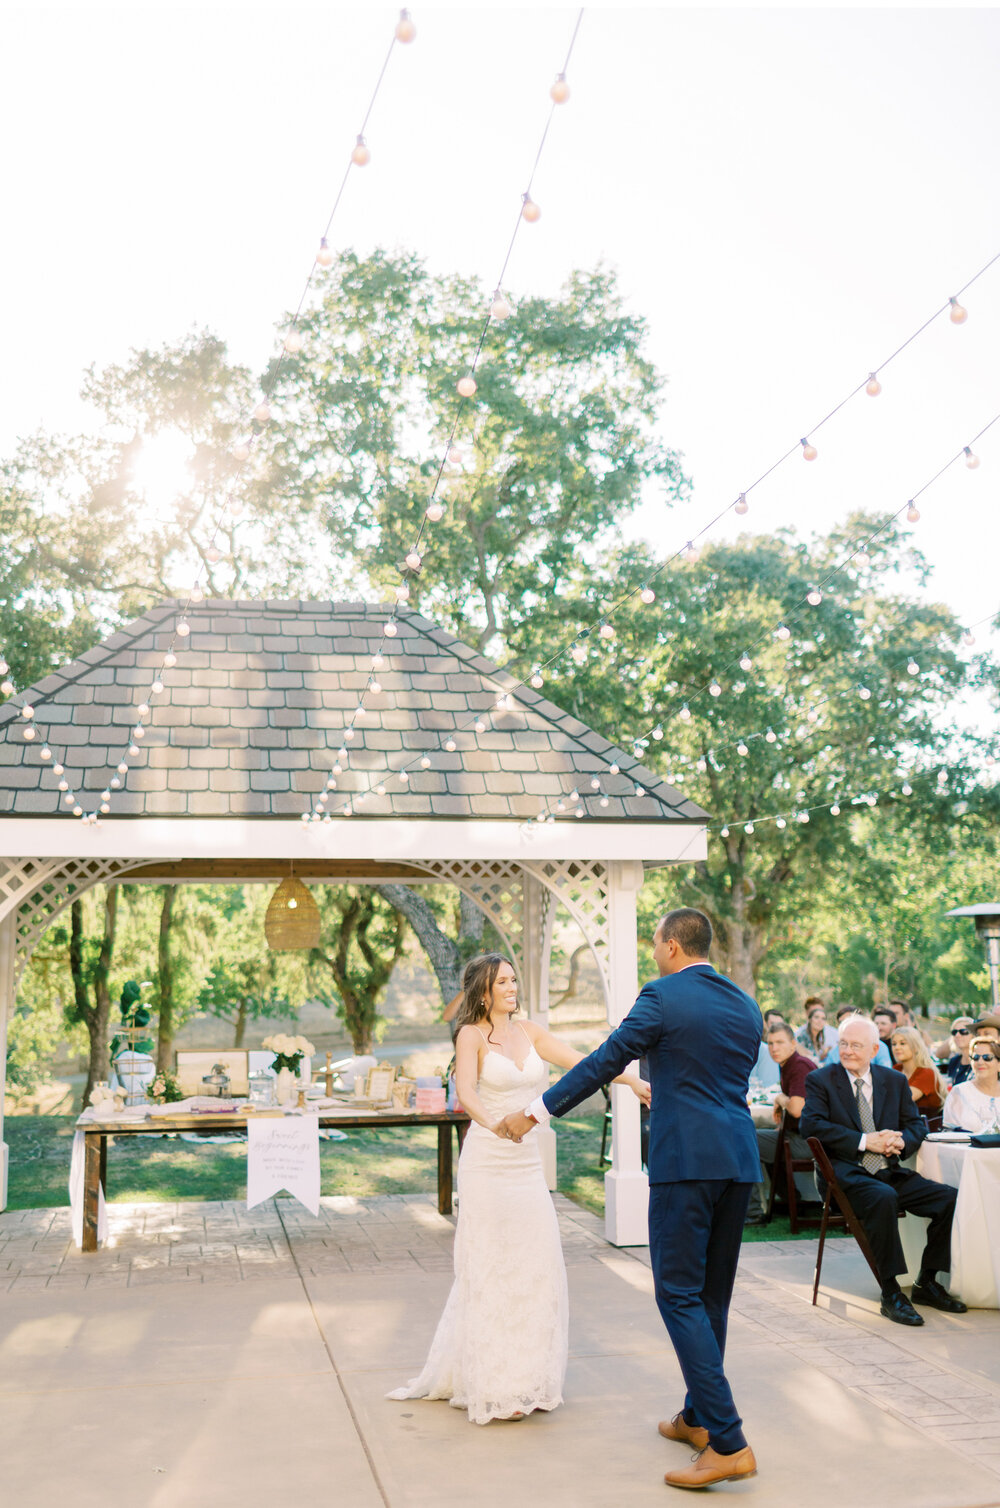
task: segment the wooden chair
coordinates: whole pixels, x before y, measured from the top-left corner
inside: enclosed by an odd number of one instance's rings
[[[879,1286],[881,1281],[868,1239],[843,1190],[822,1144],[816,1137],[810,1137],[808,1142],[816,1168],[826,1186],[826,1191],[821,1219],[812,1300],[812,1304],[816,1306],[826,1234],[831,1226],[847,1228],[855,1239]],[[835,1216],[831,1212],[831,1199],[836,1201],[840,1214]]]
[[[610,1164],[610,1160],[606,1156],[607,1145],[612,1126],[612,1105],[610,1092],[607,1086],[602,1086],[601,1091],[605,1100],[605,1108],[603,1120],[601,1148],[599,1162],[599,1170]]]
[[[801,1228],[818,1227],[823,1216],[800,1214],[798,1196],[794,1176],[796,1172],[814,1172],[813,1158],[796,1158],[793,1154],[786,1126],[786,1113],[783,1109],[779,1125],[769,1195],[763,1223],[769,1223],[772,1218],[780,1172],[783,1176],[785,1195],[788,1204],[790,1231],[796,1235]]]

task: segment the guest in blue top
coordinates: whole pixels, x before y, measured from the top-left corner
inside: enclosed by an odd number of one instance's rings
[[[966,1081],[971,1077],[972,1069],[970,1058],[970,1046],[974,1033],[974,1019],[967,1016],[960,1016],[953,1022],[951,1032],[951,1043],[955,1053],[949,1057],[944,1072],[953,1087]]]

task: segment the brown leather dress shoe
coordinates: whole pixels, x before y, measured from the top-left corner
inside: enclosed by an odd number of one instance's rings
[[[711,1446],[706,1446],[687,1469],[665,1473],[665,1484],[686,1489],[702,1489],[718,1483],[742,1480],[755,1476],[757,1472],[756,1460],[749,1446],[730,1454],[721,1454],[714,1451]]]
[[[700,1452],[709,1444],[709,1435],[707,1430],[701,1427],[687,1424],[681,1411],[669,1421],[661,1421],[658,1425],[658,1431],[664,1438],[689,1444]]]

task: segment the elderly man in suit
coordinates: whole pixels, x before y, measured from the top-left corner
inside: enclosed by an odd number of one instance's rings
[[[916,1109],[905,1075],[873,1064],[880,1037],[873,1022],[861,1016],[846,1017],[840,1028],[840,1062],[813,1071],[805,1081],[805,1102],[800,1121],[801,1135],[818,1138],[829,1156],[840,1183],[868,1237],[881,1283],[881,1314],[905,1326],[925,1323],[913,1306],[918,1304],[953,1313],[965,1312],[966,1306],[950,1296],[937,1278],[938,1271],[951,1269],[950,1237],[957,1190],[900,1167],[900,1161],[914,1154],[927,1133],[926,1124]],[[919,1276],[908,1301],[896,1278],[907,1269],[898,1232],[898,1215],[901,1210],[930,1218]]]
[[[693,1445],[700,1452],[692,1466],[665,1474],[668,1485],[692,1489],[755,1475],[757,1468],[724,1372],[727,1321],[750,1190],[760,1175],[756,1136],[747,1103],[748,1084],[761,1044],[762,1020],[756,1001],[709,965],[712,925],[703,913],[685,907],[668,913],[656,927],[652,952],[661,977],[645,985],[629,1015],[596,1051],[579,1063],[523,1112],[505,1118],[506,1133],[518,1140],[536,1124],[561,1115],[617,1076],[628,1062],[646,1056],[652,1090],[648,1160],[650,1253],[657,1303],[676,1352],[688,1391],[683,1410],[658,1426],[664,1438]]]

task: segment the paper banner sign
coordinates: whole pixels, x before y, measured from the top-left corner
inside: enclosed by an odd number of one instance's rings
[[[320,1173],[318,1135],[318,1117],[311,1115],[248,1120],[247,1207],[251,1208],[285,1189],[315,1215],[319,1215]]]

